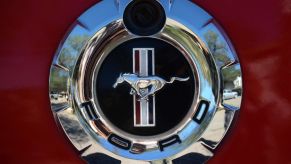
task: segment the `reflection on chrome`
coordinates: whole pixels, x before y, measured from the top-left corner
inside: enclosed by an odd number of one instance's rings
[[[63,67],[59,67],[57,64],[57,66],[53,66],[51,69],[51,77],[53,78],[50,78],[50,94],[51,104],[53,111],[57,111],[65,109],[69,104],[68,105],[69,94],[68,90],[69,78],[69,72],[65,69]]]
[[[232,65],[222,69],[223,83],[224,87],[223,94],[223,104],[226,105],[238,108],[240,107],[242,94],[242,78],[240,66],[239,64],[236,64]]]
[[[223,100],[232,99],[237,98],[238,97],[238,93],[234,91],[226,89],[223,91]]]
[[[218,66],[219,67],[225,66],[227,64],[235,61],[236,60],[236,56],[233,53],[231,45],[227,42],[227,38],[220,33],[216,26],[217,26],[217,24],[214,20],[213,22],[207,25],[202,31],[203,38],[206,43],[207,43],[208,47],[215,59],[216,63]]]
[[[86,146],[89,146],[90,137],[88,135],[83,129],[78,122],[78,118],[75,115],[72,108],[66,108],[66,109],[60,112],[58,112],[58,118],[62,126],[70,137],[70,139],[73,143],[75,147],[79,150]]]

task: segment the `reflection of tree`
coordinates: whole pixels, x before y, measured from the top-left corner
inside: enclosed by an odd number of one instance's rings
[[[66,91],[67,83],[68,73],[64,72],[65,71],[60,71],[59,68],[53,67],[51,71],[51,76],[52,78],[50,80],[50,88],[52,92],[56,92],[60,93],[62,91]]]
[[[62,49],[58,60],[58,64],[63,66],[69,69],[70,70],[72,70],[75,64],[76,60],[76,58],[85,44],[89,36],[85,35],[76,35],[74,36],[69,36],[65,43],[63,48]],[[50,80],[51,91],[56,92],[66,91],[67,89],[68,72],[65,71],[60,68],[54,67],[53,67],[51,71],[51,82]]]
[[[218,63],[219,66],[221,66],[225,64],[230,62],[231,60],[228,56],[228,52],[227,43],[225,43],[222,39],[218,38],[220,37],[216,32],[209,30],[204,35],[207,43],[211,52]],[[224,79],[225,82],[233,83],[233,82],[236,78],[236,77],[240,76],[240,70],[235,68],[231,68],[227,69],[224,69],[222,72]]]
[[[85,44],[88,38],[88,36],[86,35],[77,35],[75,36],[69,37],[67,41],[61,52],[61,54],[59,60],[60,64],[70,69],[70,70],[73,68],[76,56],[78,55]]]
[[[233,82],[237,77],[241,75],[240,71],[239,69],[231,68],[226,68],[228,69],[224,69],[222,72],[223,78],[224,76],[224,81],[227,82],[233,83]]]
[[[227,51],[228,51],[227,46],[225,42],[221,41],[218,35],[218,34],[213,31],[209,30],[204,35],[207,43],[210,49],[210,50],[214,56],[217,62],[218,60],[219,64],[219,65],[223,65],[223,64],[228,62],[229,60],[230,62],[229,56],[228,58]]]
[[[78,52],[80,52],[80,51],[86,42],[88,38],[88,37],[89,36],[85,35],[80,36],[82,35],[79,35],[71,37],[68,39],[68,43],[71,47],[73,49]]]

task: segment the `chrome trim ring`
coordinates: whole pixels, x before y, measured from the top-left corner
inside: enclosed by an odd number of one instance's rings
[[[179,160],[193,156],[193,161],[197,155],[202,156],[201,160],[192,162],[202,163],[210,158],[231,125],[240,108],[242,91],[241,69],[235,51],[222,29],[212,17],[203,10],[188,0],[175,1],[171,0],[162,0],[158,1],[164,9],[166,14],[166,22],[164,28],[156,34],[148,36],[139,36],[131,33],[123,23],[123,11],[131,0],[119,1],[101,1],[84,13],[75,23],[58,49],[51,68],[50,81],[50,94],[51,106],[57,122],[63,129],[74,146],[80,153],[84,160],[90,163],[93,159],[97,159],[102,154],[112,157],[124,163],[136,162],[145,163],[170,163],[174,160]],[[95,84],[98,72],[103,61],[110,52],[120,44],[133,39],[142,37],[158,39],[172,45],[182,53],[190,65],[194,76],[196,88],[194,92],[194,97],[191,108],[185,118],[175,127],[164,133],[152,136],[141,136],[130,134],[120,129],[110,122],[103,113],[97,100]],[[161,148],[161,141],[170,142],[175,141],[169,146]],[[111,143],[111,141],[119,143],[120,146]],[[185,15],[184,10],[190,11]]]

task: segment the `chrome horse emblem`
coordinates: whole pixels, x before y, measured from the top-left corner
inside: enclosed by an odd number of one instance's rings
[[[189,77],[185,78],[173,77],[169,80],[171,81],[167,81],[157,76],[154,76],[140,77],[135,74],[132,74],[127,73],[123,74],[120,74],[113,86],[115,88],[120,84],[124,82],[127,82],[131,87],[130,95],[138,95],[140,98],[140,100],[147,99],[148,96],[153,95],[158,91],[162,89],[166,84],[171,84],[175,81],[185,81],[189,80]],[[148,91],[145,90],[148,89]]]

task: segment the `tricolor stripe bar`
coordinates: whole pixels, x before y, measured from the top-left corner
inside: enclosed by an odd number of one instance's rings
[[[138,101],[139,97],[139,96],[135,95],[133,96],[134,104],[134,126],[137,127],[150,127],[155,126],[155,97],[153,96],[149,96],[147,101],[146,99]],[[134,48],[133,51],[133,73],[134,73],[142,77],[143,76],[150,76],[155,74],[154,69],[154,49],[152,48]],[[146,93],[149,90],[145,90]]]

